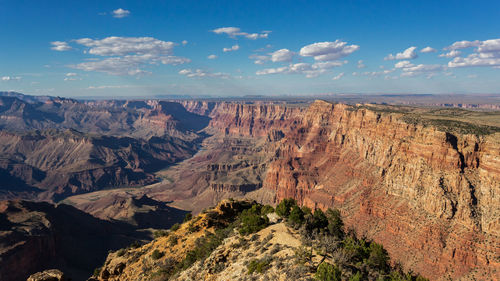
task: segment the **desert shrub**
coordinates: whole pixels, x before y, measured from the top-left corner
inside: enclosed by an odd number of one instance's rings
[[[382,271],[386,271],[388,268],[389,257],[386,250],[384,249],[382,245],[372,242],[369,247],[369,255],[367,260],[367,264],[371,267]]]
[[[313,214],[313,228],[319,229],[323,229],[327,227],[328,225],[328,220],[326,216],[322,210],[320,209],[315,209],[314,213]]]
[[[176,224],[172,225],[170,229],[171,231],[175,231],[179,229],[180,228],[180,224],[178,223],[174,223]]]
[[[305,248],[307,247],[301,246],[295,250],[295,260],[297,264],[303,265],[306,263],[311,261],[312,257],[312,248],[310,249]]]
[[[195,224],[194,222],[190,222],[188,225],[188,232],[191,233],[198,232],[196,231],[200,230],[200,226]]]
[[[125,255],[126,251],[127,253],[126,249],[121,248],[123,249],[118,250],[116,254],[119,258],[120,257],[124,255]]]
[[[192,218],[192,213],[187,213],[184,218],[183,221],[184,222],[190,221]]]
[[[290,198],[286,199],[284,199],[280,202],[276,208],[276,213],[280,216],[286,218],[290,215],[290,210],[291,212],[292,207],[296,205],[296,201],[294,199]]]
[[[186,256],[183,261],[179,263],[178,268],[183,270],[188,268],[197,261],[204,259],[210,255],[218,246],[222,244],[223,240],[229,236],[233,232],[234,224],[231,224],[225,228],[216,230],[215,233],[209,233],[199,238],[195,242],[195,246],[193,250],[187,252]]]
[[[312,211],[311,208],[307,207],[308,206],[303,206],[301,209],[304,214],[304,216],[311,215],[312,215]]]
[[[292,207],[288,220],[293,226],[299,226],[303,224],[304,222],[304,214],[300,207],[299,207],[296,205]]]
[[[240,216],[241,225],[239,230],[240,234],[245,235],[257,232],[268,226],[269,220],[266,215],[261,215],[261,210],[259,205],[255,204],[249,209],[243,210]]]
[[[350,261],[355,262],[361,262],[369,256],[369,246],[364,239],[357,240],[355,237],[349,236],[344,239],[343,244],[343,249]]]
[[[168,241],[171,247],[172,246],[173,246],[177,244],[178,240],[178,236],[176,235],[171,235],[168,239]]]
[[[349,278],[349,281],[359,281],[363,280],[363,276],[361,272],[357,271],[359,272],[357,272]]]
[[[337,266],[329,264],[329,263],[324,262],[319,265],[317,270],[315,274],[315,278],[316,280],[325,281],[340,281],[341,279],[341,272],[339,268]]]
[[[260,274],[261,273],[265,272],[270,266],[272,259],[271,257],[265,257],[259,260],[255,259],[251,260],[249,264],[247,265],[248,273],[251,274],[255,272]]]
[[[157,249],[156,249],[152,252],[151,257],[152,259],[156,260],[162,258],[164,255],[165,254]]]
[[[328,220],[328,230],[331,235],[338,237],[338,238],[343,239],[344,235],[344,231],[343,230],[344,226],[343,222],[341,218],[340,211],[337,209],[331,210],[333,209],[328,209],[326,213],[326,216]]]
[[[168,235],[168,231],[164,230],[157,230],[153,232],[153,235],[155,239],[161,237],[166,236]]]
[[[261,208],[261,213],[262,215],[266,215],[270,213],[273,213],[275,211],[273,207],[269,205],[266,205]]]

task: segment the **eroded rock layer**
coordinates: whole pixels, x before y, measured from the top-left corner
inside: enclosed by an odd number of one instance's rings
[[[500,133],[478,134],[454,133],[453,127],[449,130],[419,122],[407,122],[404,114],[367,107],[360,107],[316,101],[306,109],[273,104],[245,104],[188,102],[183,104],[188,110],[211,116],[210,128],[233,137],[242,136],[267,137],[269,143],[274,143],[276,148],[263,179],[263,188],[275,194],[275,202],[292,196],[301,204],[319,208],[335,207],[341,209],[348,227],[384,245],[397,263],[433,279],[444,278],[465,278],[494,279],[500,270]],[[467,131],[467,124],[459,123],[461,132]],[[211,165],[210,169],[222,169]]]

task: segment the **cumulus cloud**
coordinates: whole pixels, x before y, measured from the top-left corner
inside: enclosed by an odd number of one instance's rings
[[[223,52],[228,52],[240,50],[238,49],[240,48],[238,44],[236,44],[229,48],[223,48]]]
[[[113,36],[98,40],[87,38],[78,39],[74,42],[90,48],[86,51],[90,54],[102,56],[119,56],[133,53],[142,54],[170,54],[172,51],[175,43],[168,41],[164,41],[149,37],[119,37]]]
[[[357,68],[362,69],[360,68],[365,68],[366,66],[363,61],[364,60],[359,60],[357,66]]]
[[[73,81],[80,80],[82,79],[77,77],[78,75],[77,73],[69,72],[71,73],[66,73],[65,76],[64,81]]]
[[[270,60],[270,57],[266,55],[261,55],[253,54],[248,57],[253,60],[254,60],[254,63],[260,65],[261,65]]]
[[[389,54],[386,58],[385,56],[384,60],[403,60],[414,59],[418,57],[418,55],[416,51],[417,47],[412,46],[400,53],[395,54],[397,55]]]
[[[172,55],[175,43],[156,39],[151,37],[118,37],[114,36],[101,39],[82,38],[73,41],[88,48],[83,53],[106,58],[101,59],[95,58],[91,58],[70,67],[86,71],[94,71],[107,73],[111,75],[133,75],[148,74],[152,72],[142,69],[147,65],[157,65],[161,64],[168,65],[177,65],[191,62],[190,59]]]
[[[302,47],[299,53],[301,56],[308,57],[312,57],[318,61],[327,61],[336,60],[345,57],[359,49],[359,45],[347,45],[347,43],[337,39],[336,41],[332,42],[321,42],[315,43]]]
[[[344,75],[343,71],[342,73],[340,73],[332,78],[332,80],[338,80],[344,76]]]
[[[212,60],[217,58],[217,55],[213,54],[210,55],[206,58],[211,59],[212,59]]]
[[[178,73],[182,75],[184,75],[190,78],[201,78],[206,77],[219,78],[226,79],[230,78],[230,75],[226,73],[216,72],[218,73],[212,73],[205,70],[199,69],[183,69],[178,72]]]
[[[395,64],[394,67],[399,69],[400,68],[412,67],[413,65],[410,61],[404,60],[405,61],[400,61]]]
[[[235,39],[239,36],[241,36],[249,39],[254,40],[261,38],[268,38],[268,33],[269,35],[270,31],[262,31],[259,33],[252,33],[242,32],[240,28],[234,27],[223,27],[212,30],[211,31],[217,34],[225,34],[229,36],[231,38]]]
[[[270,54],[271,56],[271,61],[274,62],[288,62],[292,60],[294,53],[291,51],[287,49],[280,49]]]
[[[428,78],[434,76],[436,72],[439,72],[445,70],[446,68],[442,65],[435,64],[431,65],[420,64],[418,65],[413,65],[403,68],[402,69],[403,73],[400,75],[403,77],[410,77],[417,76],[422,74],[426,74]]]
[[[52,45],[51,49],[57,51],[67,51],[72,49],[72,47],[67,44],[69,43],[62,41],[54,41],[50,43]]]
[[[457,50],[452,50],[447,53],[441,54],[438,56],[441,57],[452,58],[457,57],[461,55],[461,52]]]
[[[429,46],[426,47],[420,50],[421,53],[430,53],[437,52],[437,50]]]
[[[22,79],[21,77],[17,76],[5,76],[1,77],[1,80],[4,81],[18,81]]]
[[[181,42],[183,46],[187,45],[188,43],[188,41],[186,40],[184,40]]]
[[[448,63],[448,67],[500,67],[500,39],[489,39],[491,40],[479,41],[459,41],[454,43],[446,49],[452,50],[469,48],[476,47],[473,52],[466,57],[454,57],[453,60]]]
[[[275,68],[269,68],[257,71],[256,74],[258,75],[281,74],[303,74],[308,78],[312,78],[328,72],[332,68],[340,66],[348,62],[346,61],[330,61],[328,62],[318,62],[313,64],[307,63],[302,63],[290,64],[286,66]]]
[[[130,15],[130,11],[120,8],[118,9],[117,9],[113,11],[112,12],[113,17],[118,18],[122,18],[126,17]]]
[[[462,40],[464,41],[458,41],[447,47],[446,50],[452,50],[463,49],[472,47],[476,47],[480,45],[481,41],[477,40],[473,41]]]

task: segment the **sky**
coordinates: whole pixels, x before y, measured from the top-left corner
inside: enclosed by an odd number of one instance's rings
[[[375,93],[450,94],[500,93],[500,0],[468,1],[427,0],[403,1],[332,1],[257,0],[249,1],[186,0],[182,1],[42,1],[0,0],[0,91],[15,91],[27,94],[78,97],[106,96],[113,97],[168,95],[211,96],[280,95],[315,95],[348,93],[371,94]]]

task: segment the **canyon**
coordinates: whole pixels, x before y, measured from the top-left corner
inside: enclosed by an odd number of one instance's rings
[[[346,104],[323,101],[207,101],[185,100],[159,101],[80,101],[48,97],[42,99],[10,97],[0,99],[0,152],[1,195],[3,199],[19,198],[67,203],[100,219],[157,228],[167,228],[173,223],[166,218],[177,209],[199,213],[226,198],[249,198],[265,204],[275,204],[286,198],[294,198],[300,205],[319,209],[339,208],[346,228],[385,246],[393,262],[433,280],[498,280],[500,264],[500,114],[496,111],[473,111],[461,109],[363,104]],[[171,207],[156,217],[163,223],[152,223],[132,215],[144,211],[143,204],[154,210],[164,210],[159,201]]]

